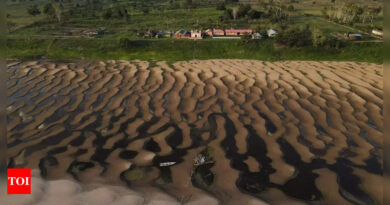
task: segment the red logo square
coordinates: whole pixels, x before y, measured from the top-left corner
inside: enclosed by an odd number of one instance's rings
[[[7,194],[31,194],[31,169],[7,169]]]

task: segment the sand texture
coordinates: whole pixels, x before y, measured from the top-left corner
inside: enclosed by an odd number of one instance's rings
[[[48,61],[8,62],[8,97],[7,118],[9,166],[39,169],[43,178],[50,180],[75,180],[83,184],[103,183],[115,186],[127,185],[134,192],[148,194],[139,198],[139,204],[157,204],[150,198],[157,197],[168,198],[166,204],[354,204],[382,204],[383,146],[383,65],[348,62],[267,62],[251,60],[195,60],[170,64],[159,62],[151,64],[143,61],[122,61],[59,63]],[[204,156],[204,160],[196,166],[194,160]]]

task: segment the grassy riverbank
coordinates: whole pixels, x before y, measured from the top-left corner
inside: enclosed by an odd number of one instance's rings
[[[43,58],[63,60],[94,59],[99,59],[103,60],[112,59],[117,59],[130,60],[134,59],[147,60],[154,60],[175,61],[197,59],[227,59],[231,58],[240,59],[252,59],[272,61],[287,60],[340,61],[356,61],[365,62],[382,63],[383,59],[382,53],[383,47],[383,43],[348,43],[341,49],[330,49],[309,47],[297,48],[275,48],[273,40],[251,41],[246,43],[241,40],[201,40],[197,41],[187,40],[162,39],[154,40],[130,40],[126,46],[121,45],[118,39],[103,39],[69,38],[67,39],[8,39],[7,44],[6,56],[10,59],[39,59]]]

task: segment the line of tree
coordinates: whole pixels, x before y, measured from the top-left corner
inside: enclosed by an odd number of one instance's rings
[[[263,0],[259,0],[259,5],[261,8],[265,13],[272,23],[282,22],[283,21],[287,21],[289,16],[288,12],[291,12],[295,10],[293,6],[292,5],[288,6],[281,0],[268,0],[268,2],[266,2]]]
[[[274,40],[277,44],[289,47],[302,47],[309,46],[325,48],[340,48],[343,44],[343,42],[332,36],[328,35],[325,31],[318,28],[311,28],[308,26],[304,27],[291,27],[285,30],[280,31]]]
[[[58,23],[63,23],[64,20],[78,12],[83,18],[88,16],[93,17],[97,17],[97,14],[101,13],[100,14],[103,19],[123,19],[127,22],[130,18],[130,14],[128,13],[127,9],[122,7],[110,8],[103,10],[103,6],[101,0],[87,0],[83,5],[77,4],[67,4],[67,8],[66,11],[63,4],[65,0],[55,0],[45,3],[40,10],[37,4],[32,5],[27,8],[27,13],[33,16],[36,16],[41,14],[46,16],[49,21],[55,21]],[[68,3],[71,3],[71,0],[68,0]],[[143,7],[147,9],[147,6]]]
[[[378,17],[382,10],[382,7],[368,7],[367,5],[363,6],[355,3],[347,3],[337,6],[324,7],[322,10],[322,14],[326,19],[339,23],[345,24],[352,25],[355,23],[361,23],[365,24],[368,23],[373,27],[374,27],[374,23],[376,18]]]
[[[46,15],[49,19],[50,20],[55,20],[59,23],[62,23],[63,17],[64,8],[62,4],[60,3],[53,2],[49,2],[45,4],[42,9],[42,13]]]
[[[37,4],[33,4],[35,5],[30,5],[27,9],[27,13],[33,16],[36,16],[41,14],[41,13],[40,9],[39,9]]]
[[[111,19],[123,19],[127,22],[130,18],[130,14],[128,12],[126,8],[118,7],[116,8],[109,8],[105,10],[102,12],[101,17],[106,20]]]
[[[240,4],[239,6],[232,9],[226,9],[225,12],[224,17],[227,19],[233,19],[235,20],[244,18],[253,19],[257,19],[261,18],[264,14],[263,12],[259,11],[256,10],[251,7],[251,5],[247,4]]]
[[[260,1],[259,5],[260,9],[254,9],[251,5],[247,4],[239,4],[239,6],[232,9],[229,8],[225,10],[224,19],[233,19],[235,20],[244,18],[251,19],[267,18],[272,23],[279,23],[288,21],[289,17],[288,11],[289,12],[296,10],[292,5],[288,6],[281,3],[281,1],[275,1],[271,0],[267,2]]]

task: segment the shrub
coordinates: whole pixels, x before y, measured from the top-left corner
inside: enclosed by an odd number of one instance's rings
[[[43,6],[42,11],[42,13],[46,15],[50,20],[56,20],[60,23],[62,19],[63,15],[62,16],[63,8],[62,4],[52,3],[47,3]]]
[[[314,30],[313,28],[312,35],[312,43],[314,47],[319,47],[324,45],[327,39],[327,37],[325,33],[321,30],[317,28],[315,28]]]
[[[33,16],[35,16],[41,14],[41,12],[38,7],[39,6],[35,4],[30,6],[27,8],[28,15],[29,14]]]
[[[50,3],[46,3],[43,7],[42,12],[48,16],[51,17],[55,17],[55,10],[54,6]]]
[[[130,43],[130,39],[124,37],[120,37],[122,38],[119,38],[119,42],[118,42],[120,47],[124,49],[130,48],[129,47]]]
[[[276,42],[282,45],[284,45],[290,47],[299,47],[308,46],[312,45],[312,34],[309,28],[303,28],[305,29],[294,27],[280,32],[276,37]]]
[[[263,13],[262,12],[251,9],[250,11],[249,9],[247,16],[251,19],[259,19],[262,15]]]
[[[128,50],[133,49],[145,48],[145,47],[149,46],[149,41],[145,40],[132,40],[126,37],[119,37],[118,43],[120,48]]]
[[[108,10],[105,10],[102,14],[103,19],[107,19],[106,20],[111,18],[112,16],[112,10],[110,9],[106,9]]]
[[[228,19],[233,19],[233,10],[231,9],[226,9],[224,15],[225,18]]]
[[[145,6],[141,8],[141,9],[144,14],[148,14],[150,11],[148,6]]]
[[[196,8],[196,6],[193,2],[192,0],[185,0],[183,1],[181,6],[183,7],[181,8],[190,9]]]
[[[217,5],[216,10],[226,10],[226,7],[225,2],[219,2]]]
[[[241,39],[244,44],[245,44],[251,41],[252,40],[252,36],[249,34],[245,33],[242,37],[241,35]]]
[[[241,18],[246,16],[251,9],[251,6],[248,4],[242,4],[238,7],[237,16],[239,18]]]
[[[331,48],[341,48],[343,45],[342,41],[341,41],[336,38],[332,36],[327,35],[323,30],[316,28],[312,30],[312,43],[314,47]]]

